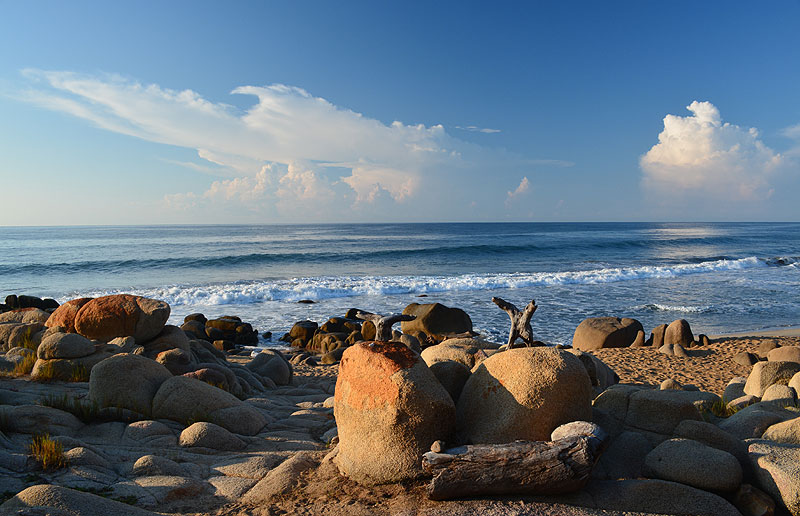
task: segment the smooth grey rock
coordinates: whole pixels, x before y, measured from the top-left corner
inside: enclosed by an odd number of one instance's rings
[[[645,457],[645,474],[653,477],[685,484],[704,490],[729,492],[737,490],[742,481],[742,469],[738,460],[732,455],[724,451],[707,446],[697,441],[689,439],[670,439],[658,445]]]

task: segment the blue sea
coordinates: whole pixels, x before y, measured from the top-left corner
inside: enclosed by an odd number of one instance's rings
[[[485,224],[387,224],[37,227],[0,227],[0,299],[11,293],[53,297],[61,302],[77,297],[132,293],[166,300],[172,307],[171,323],[180,324],[187,313],[202,312],[208,316],[235,315],[278,337],[300,319],[322,321],[354,307],[384,314],[400,312],[410,302],[437,302],[465,309],[471,316],[475,329],[494,341],[505,342],[510,321],[490,300],[497,295],[522,307],[534,298],[539,306],[531,323],[537,338],[550,343],[569,343],[576,325],[586,317],[611,315],[637,318],[647,328],[679,318],[687,319],[696,333],[718,333],[800,326],[800,223],[489,223]],[[315,304],[298,304],[307,298]]]

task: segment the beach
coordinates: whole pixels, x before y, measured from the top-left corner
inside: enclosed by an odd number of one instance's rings
[[[793,353],[800,345],[797,263],[791,249],[800,238],[796,225],[740,224],[393,224],[383,225],[59,228],[2,228],[2,276],[15,291],[0,308],[5,377],[0,380],[0,410],[5,454],[1,487],[13,508],[59,499],[65,507],[112,503],[103,510],[123,514],[123,501],[148,514],[577,514],[744,514],[742,497],[792,507],[791,494],[773,491],[753,473],[760,467],[755,454],[771,454],[770,428],[796,418],[796,395],[790,386]],[[559,495],[528,491],[442,500],[428,499],[430,474],[419,471],[420,457],[432,447],[429,437],[395,437],[408,429],[380,411],[381,399],[400,388],[387,405],[434,436],[441,432],[441,449],[471,441],[464,436],[483,409],[491,428],[531,403],[548,414],[580,406],[552,421],[587,421],[597,433],[571,437],[603,441],[577,491]],[[721,448],[738,463],[723,489],[644,466],[662,445],[681,439]],[[460,394],[470,380],[507,355],[521,357],[493,370],[498,383],[485,392],[494,396],[522,382],[517,403],[501,397],[480,410],[476,394],[466,420]],[[68,464],[50,471],[31,458],[30,439],[43,432],[58,438]],[[545,434],[509,434],[501,439],[551,443],[549,426]],[[378,336],[380,316],[394,316],[394,331]],[[512,321],[518,327],[516,349],[505,349]],[[760,371],[778,367],[784,374],[763,379]],[[518,319],[529,302],[530,330]],[[429,402],[394,407],[392,400],[424,400]],[[595,329],[578,339],[576,329],[586,324]],[[781,362],[769,353],[783,347]]]

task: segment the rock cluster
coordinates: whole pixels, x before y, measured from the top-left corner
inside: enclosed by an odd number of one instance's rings
[[[237,316],[228,315],[209,320],[201,313],[194,313],[186,316],[181,329],[193,338],[211,342],[218,349],[222,351],[228,351],[240,346],[258,346],[258,332],[248,323],[244,322]]]

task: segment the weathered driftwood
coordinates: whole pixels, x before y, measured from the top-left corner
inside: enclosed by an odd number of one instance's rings
[[[429,452],[423,455],[422,469],[434,476],[427,488],[429,499],[440,500],[475,496],[516,494],[531,495],[558,494],[576,491],[584,487],[590,478],[592,469],[607,444],[607,435],[599,429],[591,434],[571,435],[552,441],[520,441],[504,444],[464,446],[447,450],[441,453]]]
[[[361,311],[359,311],[355,314],[357,318],[372,322],[376,328],[376,335],[375,340],[385,342],[391,341],[392,335],[392,325],[398,322],[415,320],[415,316],[402,314],[387,316],[383,316]]]
[[[533,332],[530,323],[531,318],[538,307],[533,299],[523,310],[520,310],[513,304],[497,297],[493,297],[492,301],[509,315],[511,322],[511,327],[507,347],[512,348],[518,337],[528,346],[534,346]]]

